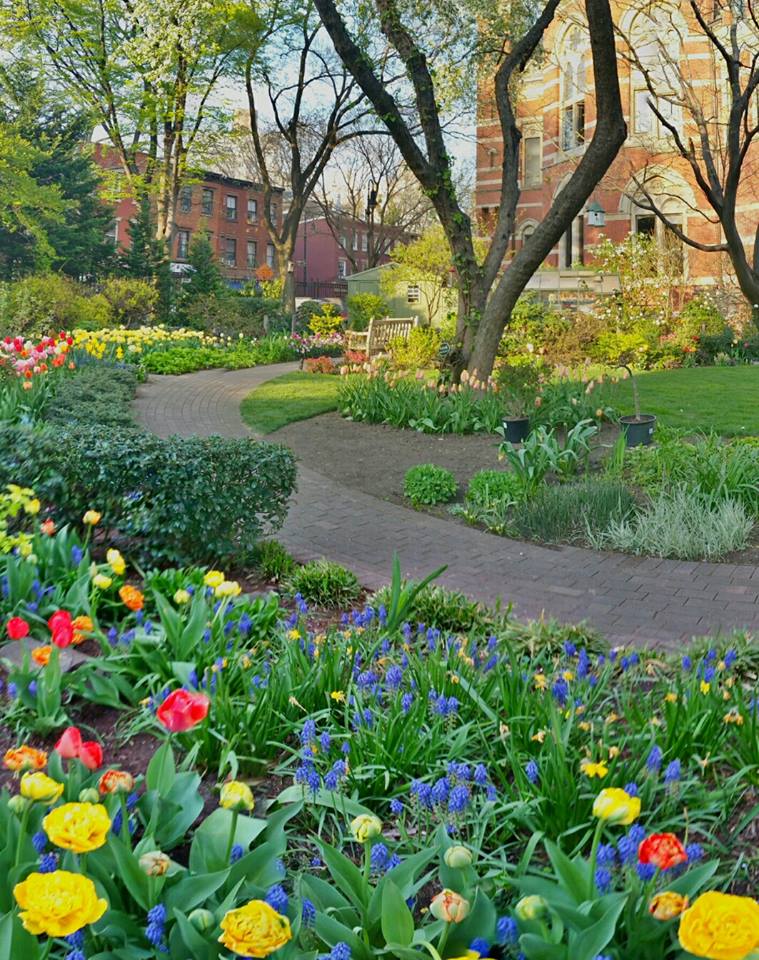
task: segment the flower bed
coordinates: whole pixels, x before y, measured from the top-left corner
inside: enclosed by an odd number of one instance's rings
[[[756,652],[746,645],[708,649],[678,661],[600,647],[582,632],[475,617],[469,634],[450,634],[433,623],[416,623],[416,587],[402,584],[398,570],[382,600],[313,630],[302,598],[287,612],[276,598],[249,598],[221,571],[192,568],[137,574],[117,549],[91,543],[101,519],[94,510],[83,517],[81,533],[53,526],[29,494],[26,546],[3,557],[0,608],[10,642],[31,648],[9,666],[2,713],[21,738],[4,763],[22,778],[1,800],[4,932],[22,957],[101,955],[196,957],[261,956],[367,958],[431,947],[442,960],[500,949],[503,957],[645,956],[649,960],[679,956],[677,943],[706,957],[748,957],[758,931],[750,894],[755,878],[742,852],[757,784],[757,706],[753,686]],[[87,703],[123,710],[132,731],[153,732],[158,746],[146,770],[113,769],[102,746],[70,728],[75,711],[86,725]],[[78,647],[93,653],[76,671],[61,672],[61,656]],[[197,767],[218,790],[218,803],[205,806]],[[51,735],[46,756],[35,752],[27,738],[32,731]],[[731,885],[738,899],[713,892]],[[715,918],[728,915],[735,921],[722,929]],[[254,774],[259,816],[248,780]]]

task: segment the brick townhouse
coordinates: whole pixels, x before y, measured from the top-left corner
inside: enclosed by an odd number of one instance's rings
[[[274,250],[263,221],[264,192],[261,185],[249,180],[236,178],[211,171],[204,171],[195,175],[180,191],[170,245],[171,268],[179,273],[187,262],[188,250],[193,233],[201,229],[207,231],[224,276],[231,286],[240,286],[253,278],[257,267],[266,264],[277,272]],[[137,207],[134,198],[124,193],[114,206],[114,218],[110,233],[114,245],[121,249],[128,249],[130,243],[128,223],[136,215]],[[97,145],[94,158],[106,171],[119,175],[121,167],[114,153]],[[272,216],[281,224],[284,198],[283,190],[278,189],[272,201]]]
[[[641,195],[634,179],[644,177],[670,221],[682,227],[686,234],[707,245],[721,242],[721,228],[699,214],[699,210],[715,217],[697,188],[690,166],[673,151],[672,135],[652,110],[642,68],[657,78],[657,107],[687,139],[696,133],[689,114],[679,102],[677,74],[685,75],[690,89],[697,92],[705,115],[716,128],[726,120],[725,69],[685,0],[655,3],[611,1],[618,34],[617,47],[623,109],[629,134],[610,170],[549,257],[545,266],[567,268],[592,264],[592,248],[602,234],[618,241],[632,232],[654,235],[681,272],[683,283],[692,288],[729,282],[729,263],[723,254],[703,252],[687,246],[653,214],[639,205]],[[546,33],[543,56],[526,71],[518,89],[517,116],[522,135],[519,176],[521,189],[513,247],[517,249],[540,222],[579,161],[596,125],[596,108],[589,40],[581,5],[565,5]],[[476,173],[476,209],[486,230],[498,209],[502,142],[491,82],[481,84],[478,106]],[[759,203],[754,161],[748,165],[738,204],[740,235],[752,247]],[[712,24],[726,32],[740,0],[725,3],[715,0],[708,13]],[[605,224],[594,227],[588,208],[603,210]]]

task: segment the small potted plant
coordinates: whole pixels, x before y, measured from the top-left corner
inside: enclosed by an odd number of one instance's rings
[[[499,386],[504,398],[504,413],[502,433],[510,443],[523,443],[530,431],[529,412],[534,409],[540,378],[538,369],[530,364],[507,364],[499,368],[497,378]]]
[[[636,380],[630,367],[625,364],[620,364],[620,368],[626,371],[631,381],[633,397],[634,415],[620,416],[620,422],[628,447],[643,445],[650,445],[653,439],[657,416],[650,414],[641,414],[640,409],[639,397]]]

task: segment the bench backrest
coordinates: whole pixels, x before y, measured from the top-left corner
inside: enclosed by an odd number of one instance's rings
[[[416,318],[389,318],[375,319],[370,322],[368,332],[367,349],[370,354],[384,350],[390,341],[398,337],[408,338],[410,332],[417,323]]]

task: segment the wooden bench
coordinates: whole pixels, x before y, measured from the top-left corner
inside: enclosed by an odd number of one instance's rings
[[[389,342],[399,337],[407,339],[411,331],[418,323],[418,318],[373,318],[369,323],[368,329],[362,332],[350,331],[346,332],[346,349],[366,353],[368,358],[387,351]]]

